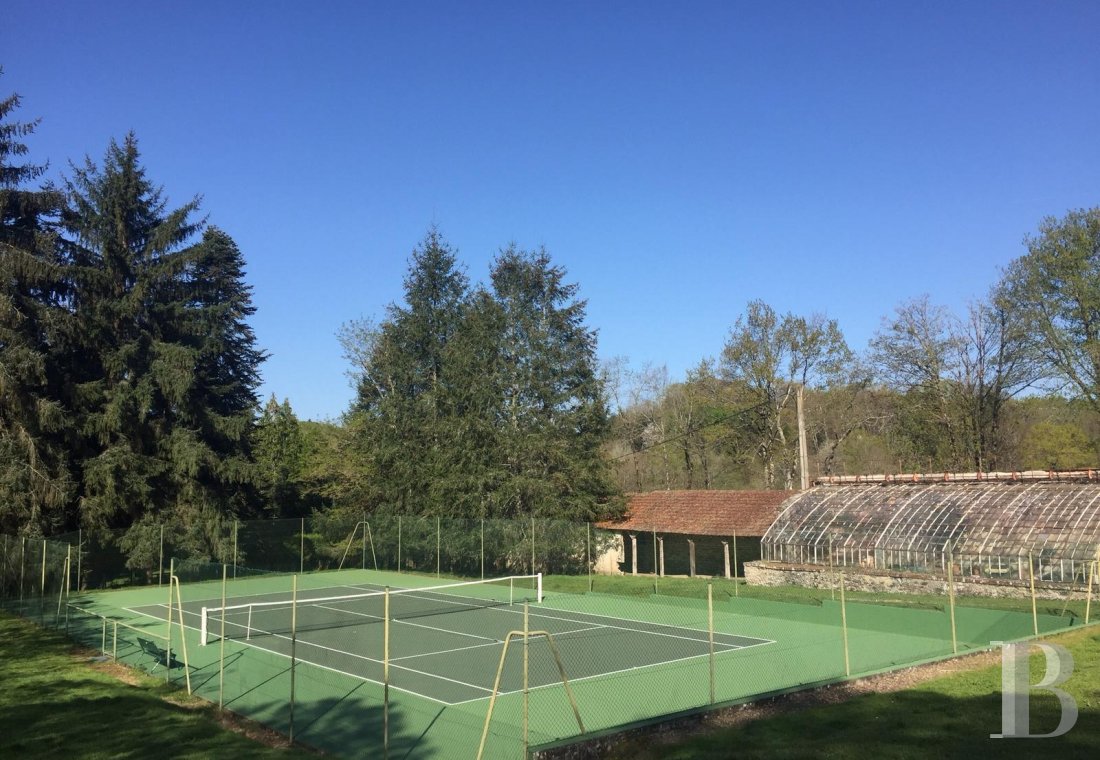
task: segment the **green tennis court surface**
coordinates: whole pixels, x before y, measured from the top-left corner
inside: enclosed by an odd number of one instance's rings
[[[505,597],[468,596],[458,593],[425,589],[390,596],[390,687],[450,706],[490,697],[504,641],[509,632],[523,630],[524,606]],[[549,632],[561,653],[570,680],[578,681],[620,672],[709,656],[710,642],[707,630],[555,608],[532,602],[529,606],[529,629]],[[382,591],[375,583],[315,589],[298,601],[295,655],[299,661],[376,684],[383,681],[384,617],[382,596],[313,602],[356,591]],[[236,611],[225,616],[226,636],[237,644],[287,657],[291,656],[291,604],[284,593],[265,593],[227,599],[227,606],[272,605]],[[715,655],[775,642],[767,639],[724,632],[714,634]],[[528,676],[532,689],[562,682],[554,664],[542,657]],[[523,688],[518,646],[503,674],[501,693],[515,692]],[[221,607],[221,599],[192,600],[183,605],[185,625],[198,631],[202,607]],[[149,618],[166,621],[168,607],[165,603],[130,607],[130,612]],[[210,622],[212,640],[220,634],[221,615]]]
[[[522,589],[437,594],[425,588],[445,581],[432,577],[373,570],[345,570],[301,574],[292,670],[289,606],[291,594],[292,576],[266,574],[229,580],[224,615],[208,610],[222,607],[220,580],[183,583],[181,591],[188,664],[185,668],[178,624],[167,641],[168,586],[88,593],[65,605],[65,627],[74,638],[183,686],[188,675],[195,693],[288,734],[292,720],[295,739],[342,757],[381,758],[385,735],[392,758],[471,758],[476,755],[505,636],[523,628]],[[950,656],[954,631],[959,652],[1030,636],[1034,625],[1043,633],[1065,628],[1073,621],[1066,617],[959,606],[953,622],[945,608],[914,608],[848,601],[845,615],[838,600],[810,604],[743,598],[716,599],[713,605],[714,659],[711,665],[707,600],[653,595],[646,597],[548,591],[542,603],[529,603],[529,629],[549,631],[556,643],[585,727],[578,727],[546,639],[532,639],[529,652],[529,720],[524,721],[522,685],[523,649],[515,641],[508,655],[488,737],[486,758],[520,758],[524,724],[533,747],[719,703],[734,701]],[[379,597],[316,602],[385,588],[414,588],[391,596],[388,711],[383,710],[383,602]],[[203,607],[208,608],[206,646],[200,637]],[[157,653],[171,645],[171,660]]]

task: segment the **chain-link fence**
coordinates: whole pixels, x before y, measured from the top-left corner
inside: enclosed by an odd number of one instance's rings
[[[220,524],[200,543],[183,541],[157,526],[144,526],[140,543],[124,534],[79,531],[49,540],[0,536],[0,599],[4,608],[56,629],[107,657],[145,670],[209,700],[335,755],[359,757],[522,757],[528,749],[658,718],[895,668],[1092,622],[1097,569],[1095,562],[1057,599],[1040,598],[1032,572],[1019,598],[956,598],[957,576],[966,574],[966,558],[949,558],[929,592],[919,595],[867,590],[854,568],[832,568],[818,576],[818,588],[747,586],[742,579],[743,562],[759,557],[759,540],[735,536],[685,536],[660,529],[617,531],[589,524],[538,520],[461,520],[335,512],[310,518]]]

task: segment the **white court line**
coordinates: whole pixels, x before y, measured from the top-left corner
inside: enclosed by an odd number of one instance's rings
[[[432,673],[421,671],[404,666],[394,665],[390,665],[395,668],[426,677],[449,682],[477,690],[491,693],[491,689]],[[309,646],[377,664],[384,664],[381,660],[329,647],[302,639],[298,639],[296,644]],[[361,680],[381,685],[382,682],[372,679],[343,671],[308,660],[301,660],[317,667]],[[233,642],[282,656],[290,660],[289,655],[250,643],[234,639]],[[390,688],[396,688],[400,691],[424,697],[441,704],[449,705],[453,703],[431,697],[420,692],[404,689],[400,689],[391,684]],[[253,630],[262,634],[289,641],[291,637],[255,628]],[[129,608],[122,608],[132,613],[163,621],[165,619]],[[186,614],[196,615],[197,613],[184,610]],[[163,604],[152,605],[163,608],[168,606]],[[200,630],[192,626],[187,625],[193,630]]]
[[[391,658],[391,662],[398,660],[404,660],[431,656],[491,646],[504,643],[502,639],[497,639],[489,643],[474,645],[447,650],[443,650],[431,652],[415,654],[397,658]],[[555,639],[566,635],[594,630],[604,629],[604,626],[593,626],[595,627],[577,629],[554,634]]]
[[[397,618],[393,618],[390,622],[449,634],[477,639],[497,643],[501,643],[500,639],[476,635],[444,628],[440,628],[419,623],[415,623]],[[374,615],[323,605],[311,605],[319,608],[326,609],[345,614],[371,618],[375,620],[383,620],[381,616]]]
[[[600,678],[614,676],[624,673],[658,667],[705,657],[709,657],[709,653],[705,653],[671,660],[665,660],[654,663],[624,668],[614,671],[603,672],[587,676],[569,679],[569,684]],[[759,643],[741,646],[733,645],[727,645],[726,653],[769,644],[777,642],[761,640]],[[560,683],[552,680],[550,683],[529,687],[528,691],[555,687]],[[480,697],[449,704],[454,706],[482,701],[490,697]],[[497,697],[514,694],[521,693],[522,689],[498,692]]]
[[[706,643],[707,639],[698,637],[686,636],[611,624],[598,623],[592,627],[561,632],[552,634],[556,637],[593,630],[610,629],[642,634],[648,634],[688,641],[698,644]],[[706,634],[704,630],[664,623],[659,623],[596,613],[549,608],[564,615],[572,614],[578,616],[583,616],[636,623],[640,625],[657,627]],[[716,646],[723,647],[725,651],[734,651],[774,643],[774,640],[723,632],[719,632],[720,636],[734,637],[755,641],[751,644],[740,644],[716,641]],[[704,654],[645,664],[570,680],[575,681],[586,680],[651,667],[694,659],[705,656]],[[485,692],[492,692],[490,689],[432,673],[425,672],[395,664],[396,668],[427,677],[454,683]],[[300,639],[300,643],[318,648],[380,664],[380,660],[336,649]],[[541,612],[531,612],[532,617],[575,623],[585,623],[589,621]],[[424,697],[441,704],[456,705],[483,700],[487,697],[470,699],[457,702],[447,702],[418,692],[405,689],[398,690]],[[403,595],[414,598],[438,601],[459,606],[467,606],[460,602],[429,596],[418,596],[411,592]],[[489,606],[477,608],[503,612],[516,615],[522,615],[523,611],[500,606]],[[312,665],[370,682],[375,683],[379,682],[360,676],[356,676],[306,660]],[[419,624],[412,624],[445,633],[470,636],[470,635],[444,628],[436,628]],[[440,652],[428,652],[400,659],[409,659],[443,653],[451,650],[444,650]],[[251,644],[245,644],[261,650],[277,654],[281,653]],[[377,618],[363,613],[359,613],[348,610],[337,610],[346,613]],[[288,640],[288,636],[266,632],[269,635]],[[128,609],[128,611],[156,619],[154,616]],[[200,614],[184,609],[185,614],[196,615]],[[518,691],[500,692],[507,695]],[[168,606],[161,603],[153,606],[162,607]],[[553,684],[548,685],[533,688],[544,688]],[[461,649],[479,648],[475,646]],[[475,596],[465,598],[478,599]],[[429,588],[424,591],[431,593]],[[302,603],[308,603],[307,599]],[[281,655],[288,658],[288,655]]]

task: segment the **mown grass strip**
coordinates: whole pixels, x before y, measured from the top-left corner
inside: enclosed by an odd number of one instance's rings
[[[77,650],[66,638],[15,617],[0,613],[0,757],[105,759],[150,757],[195,758],[231,757],[242,760],[293,760],[317,757],[300,749],[265,745],[248,737],[246,732],[271,738],[263,729],[236,719],[229,722],[240,728],[239,732],[223,727],[216,707],[139,672],[98,662],[94,652]]]

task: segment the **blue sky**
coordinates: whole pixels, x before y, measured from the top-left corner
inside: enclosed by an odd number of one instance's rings
[[[0,94],[22,93],[21,119],[43,118],[31,154],[62,174],[71,160],[100,159],[109,139],[136,131],[149,175],[177,206],[198,193],[210,220],[231,234],[244,252],[257,310],[253,323],[260,345],[269,352],[261,394],[288,397],[301,418],[335,418],[352,398],[335,332],[346,320],[382,316],[386,305],[399,299],[409,253],[434,223],[457,250],[473,281],[484,280],[493,255],[510,241],[528,249],[543,245],[581,288],[602,358],[627,357],[632,367],[666,364],[673,378],[720,350],[732,324],[750,299],[763,299],[778,310],[835,317],[857,351],[898,303],[923,294],[956,310],[986,293],[1042,218],[1100,204],[1100,2],[554,2],[96,2],[7,1],[0,30]]]

